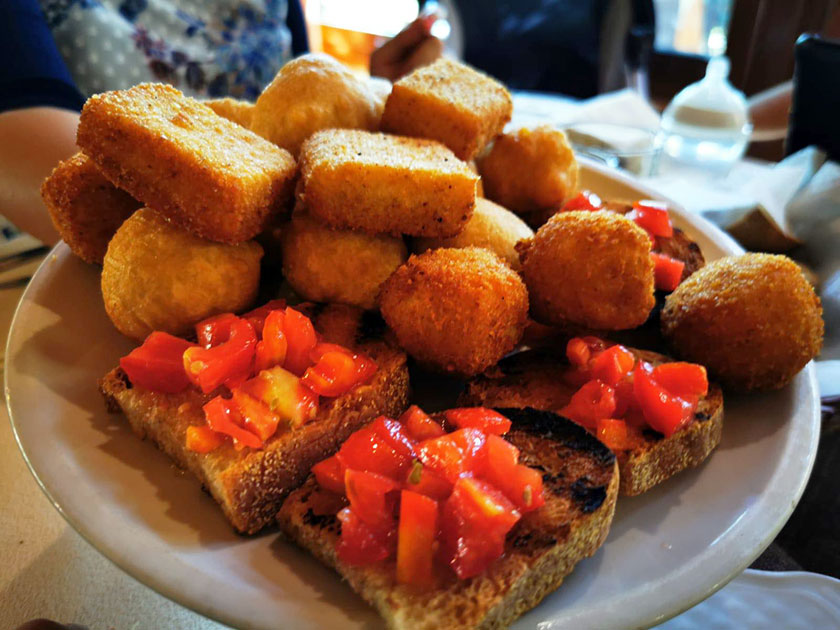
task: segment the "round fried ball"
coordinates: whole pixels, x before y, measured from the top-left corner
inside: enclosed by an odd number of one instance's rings
[[[736,391],[778,389],[787,384],[821,349],[824,330],[820,301],[797,265],[786,256],[750,253],[744,255],[719,259],[696,271],[667,297],[661,316],[662,332],[677,354],[686,359],[704,365],[724,386]]]
[[[329,228],[304,212],[295,212],[291,221],[282,231],[283,274],[294,290],[303,297],[311,301],[343,303],[367,309],[375,309],[377,296],[381,285],[407,258],[407,250],[402,238],[386,235],[373,235],[362,232]]]
[[[564,132],[547,125],[534,128],[523,128],[502,135],[496,139],[489,153],[477,162],[486,197],[519,214],[525,214],[549,208],[557,208],[568,198],[575,194],[578,185],[579,167]]]
[[[378,109],[379,98],[371,90],[366,82],[356,77],[343,65],[328,55],[320,54],[307,54],[290,61],[282,67],[274,79],[265,89],[256,102],[251,121],[251,130],[270,141],[297,156],[302,143],[316,131],[331,128],[338,128],[376,130],[381,113]]]
[[[239,312],[249,307],[256,297],[260,275],[260,260],[264,252],[258,244],[249,242],[232,245],[205,240],[169,223],[164,217],[149,209],[143,207],[123,223],[110,242],[104,258],[101,285],[106,312],[119,331],[140,342],[156,329],[176,335],[187,334],[197,322],[211,315],[223,312]]]
[[[414,252],[420,253],[429,249],[443,247],[461,248],[472,246],[484,248],[494,253],[516,270],[520,269],[519,256],[514,247],[518,241],[532,237],[534,233],[518,216],[504,208],[484,198],[477,198],[474,212],[460,233],[453,237],[445,238],[418,238],[414,240]]]
[[[528,293],[519,276],[494,254],[487,250],[471,247],[462,249],[441,248],[411,257],[383,284],[380,301],[382,315],[404,349],[419,362],[435,369],[465,376],[472,376],[495,364],[518,343],[524,331],[528,310]]]
[[[555,214],[536,233],[533,239],[521,242],[517,248],[522,259],[522,274],[529,291],[532,317],[541,323],[555,325],[574,324],[598,330],[620,330],[634,328],[644,323],[655,303],[653,265],[650,254],[650,241],[646,232],[631,220],[611,212],[572,211]]]

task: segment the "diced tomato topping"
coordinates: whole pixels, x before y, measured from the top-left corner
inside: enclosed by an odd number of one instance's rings
[[[363,521],[351,508],[345,508],[336,515],[341,523],[341,536],[337,549],[337,555],[341,561],[354,566],[361,566],[375,563],[385,559],[391,554],[394,546],[395,528],[382,530],[371,526]]]
[[[654,285],[657,290],[671,291],[675,290],[680,283],[684,269],[685,263],[664,254],[651,252],[651,257],[654,263]]]
[[[444,556],[459,578],[464,579],[483,573],[503,552],[505,536],[520,518],[520,514],[504,494],[488,483],[471,477],[460,477],[455,484],[452,493],[443,506],[441,527]]]
[[[594,429],[598,419],[613,417],[616,407],[615,390],[599,380],[595,379],[588,382],[573,395],[568,405],[560,410],[560,414],[587,428]]]
[[[666,203],[649,200],[641,200],[633,204],[633,210],[627,215],[650,234],[654,236],[669,237],[673,236],[673,230]]]
[[[648,424],[654,429],[667,437],[672,435],[691,421],[695,405],[690,402],[671,394],[661,385],[654,380],[652,367],[645,362],[640,361],[634,373],[634,393]]]
[[[379,437],[380,437],[400,456],[406,458],[415,458],[415,453],[416,443],[407,433],[403,425],[397,421],[381,416],[370,425]]]
[[[357,377],[356,365],[351,355],[345,352],[327,352],[321,355],[316,364],[307,368],[302,377],[302,382],[319,395],[331,397],[338,397],[345,393],[355,386]]]
[[[284,330],[288,345],[284,367],[291,372],[299,376],[303,375],[305,371],[311,364],[310,356],[317,343],[317,336],[310,319],[298,311],[290,307],[285,310],[285,325]]]
[[[284,330],[285,320],[285,313],[280,310],[273,310],[266,315],[263,325],[261,339],[256,345],[255,366],[255,373],[278,365],[282,366],[285,361],[288,346]]]
[[[589,369],[592,359],[598,356],[607,347],[607,343],[599,338],[591,336],[572,338],[567,344],[566,355],[572,367],[585,371]]]
[[[253,326],[258,337],[262,337],[265,320],[269,313],[276,310],[285,311],[287,302],[283,299],[276,299],[270,301],[264,305],[246,313],[241,316],[244,319],[248,320]]]
[[[419,460],[415,460],[406,475],[405,486],[408,489],[439,501],[445,500],[451,493],[453,484],[447,480],[444,476],[430,468],[422,464]]]
[[[254,448],[261,448],[263,444],[259,437],[240,426],[240,419],[235,405],[230,401],[217,396],[203,406],[208,428],[230,436],[234,439],[234,444]]]
[[[241,391],[266,404],[270,410],[279,415],[281,420],[287,421],[293,427],[300,426],[315,417],[318,411],[318,396],[303,384],[298,377],[279,366],[261,371],[257,376],[243,383],[238,387]]]
[[[653,370],[653,379],[671,393],[689,401],[696,400],[708,393],[709,385],[705,366],[684,362],[671,362],[658,365]]]
[[[516,447],[499,436],[489,435],[487,439],[486,454],[486,462],[481,476],[504,493],[507,498],[522,512],[530,511],[539,507],[544,504],[542,476],[537,470],[518,464],[519,451]]]
[[[244,427],[256,435],[264,442],[276,433],[280,420],[279,415],[273,412],[267,405],[238,389],[233,389],[232,394],[232,399],[242,419]]]
[[[209,318],[208,318],[196,324],[195,327],[198,343],[203,347],[208,349],[227,341],[230,337],[232,324],[240,318],[231,313],[223,313]]]
[[[623,346],[617,344],[606,349],[597,356],[592,363],[591,372],[591,377],[600,381],[610,386],[614,387],[632,371],[635,364],[635,358],[633,354]]]
[[[445,435],[419,443],[417,449],[419,459],[425,465],[440,473],[453,484],[464,473],[474,470],[481,461],[480,457],[483,453],[486,437],[482,431],[472,428],[464,428]]]
[[[562,209],[563,211],[582,210],[593,211],[601,209],[603,206],[602,202],[599,196],[589,191],[585,190],[565,203]]]
[[[321,487],[337,494],[345,494],[345,470],[335,454],[312,467],[312,472]]]
[[[407,471],[411,466],[411,459],[400,455],[369,425],[352,434],[345,442],[338,452],[337,456],[345,468],[374,472],[388,477],[392,479],[403,479]]]
[[[600,441],[613,451],[621,450],[629,448],[628,439],[628,429],[627,425],[623,420],[617,419],[600,419],[597,423],[596,435]]]
[[[435,549],[434,543],[437,535],[438,503],[429,497],[407,490],[402,490],[401,494],[398,533],[397,558],[396,570],[398,583],[415,585],[422,587],[431,587],[434,583],[434,569],[433,565]]]
[[[630,372],[625,378],[618,382],[614,388],[616,407],[613,417],[618,418],[622,418],[633,409],[638,407],[635,396],[632,377],[634,372]]]
[[[399,422],[403,425],[410,436],[417,441],[421,441],[441,436],[445,434],[444,428],[416,405],[412,405],[399,417]]]
[[[345,490],[352,509],[357,516],[370,525],[380,528],[388,528],[393,522],[396,497],[388,494],[400,489],[400,484],[390,478],[374,473],[359,470],[345,469]]]
[[[191,384],[184,371],[182,356],[186,350],[196,346],[185,340],[163,332],[155,331],[148,336],[143,344],[121,359],[119,363],[133,385],[161,393],[179,393]]]
[[[210,393],[227,382],[248,377],[252,370],[256,343],[256,336],[252,325],[245,320],[239,319],[230,323],[228,339],[211,348],[204,348],[196,346],[186,349],[183,354],[183,366],[189,380],[205,393]]]
[[[188,450],[200,453],[207,453],[214,450],[223,444],[225,439],[224,435],[202,425],[203,426],[191,426],[187,427],[186,436],[186,446]]]
[[[470,408],[456,408],[445,411],[444,415],[447,421],[459,428],[477,428],[488,434],[503,435],[509,431],[512,424],[510,420],[504,416],[490,409],[479,407],[472,407]]]

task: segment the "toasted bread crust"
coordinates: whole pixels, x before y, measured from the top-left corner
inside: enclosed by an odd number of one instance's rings
[[[356,309],[328,309],[316,324],[327,341],[352,345],[372,357],[379,368],[371,381],[336,399],[323,399],[317,417],[302,427],[274,435],[262,450],[236,450],[230,442],[205,455],[187,449],[185,443],[187,426],[205,424],[202,406],[213,396],[191,389],[179,394],[162,394],[131,386],[121,368],[112,369],[99,383],[109,411],[122,411],[139,437],[150,439],[181,467],[193,473],[212,494],[236,529],[243,533],[255,533],[273,521],[283,499],[289,491],[303,482],[314,464],[333,453],[351,433],[379,415],[397,416],[407,407],[408,377],[405,354],[378,340],[366,340],[352,344],[347,343],[348,317],[355,317],[354,329],[358,331],[361,317]],[[329,330],[317,324],[329,318],[333,320]]]
[[[640,494],[685,469],[696,466],[703,462],[720,442],[723,423],[723,399],[720,387],[710,383],[709,393],[701,400],[695,413],[695,420],[684,429],[667,438],[654,431],[645,431],[640,442],[632,448],[617,452],[620,474],[620,494],[633,496]],[[463,405],[530,407],[558,412],[568,403],[576,389],[560,379],[560,373],[569,366],[559,359],[537,352],[526,352],[512,357],[495,368],[472,380],[458,402]],[[666,362],[668,357],[648,351],[634,350],[637,357],[654,364]]]
[[[289,496],[278,515],[278,521],[285,534],[312,553],[323,563],[334,568],[359,594],[382,614],[391,629],[430,629],[503,628],[558,587],[581,558],[592,555],[606,538],[614,512],[618,486],[617,464],[613,454],[576,425],[551,413],[532,410],[502,409],[513,420],[513,428],[506,437],[519,448],[521,461],[544,471],[546,505],[524,516],[507,537],[505,554],[483,574],[467,580],[458,580],[449,572],[441,576],[437,588],[424,592],[396,583],[394,560],[364,567],[347,566],[336,557],[340,529],[335,514],[342,504],[336,505],[335,496],[320,490],[313,477]]]

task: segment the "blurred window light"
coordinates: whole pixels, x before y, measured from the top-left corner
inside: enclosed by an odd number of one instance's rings
[[[663,51],[674,51],[709,56],[724,54],[727,46],[727,35],[733,0],[653,0],[656,16],[655,49]]]

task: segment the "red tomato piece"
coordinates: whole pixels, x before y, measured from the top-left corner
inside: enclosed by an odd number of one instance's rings
[[[189,380],[204,393],[210,393],[227,382],[232,382],[249,376],[253,368],[254,355],[257,339],[252,325],[243,318],[231,323],[229,338],[212,348],[192,347],[183,352],[183,366]]]
[[[363,353],[359,352],[354,352],[340,345],[324,342],[318,342],[310,354],[311,363],[316,364],[327,352],[337,352],[344,353],[353,359],[355,366],[356,376],[354,385],[360,385],[368,382],[378,369],[378,367],[372,359]]]
[[[634,372],[630,372],[627,376],[617,383],[614,389],[616,404],[616,408],[613,416],[617,418],[622,418],[633,409],[638,407],[635,397],[632,376]]]
[[[486,462],[482,477],[504,493],[507,498],[522,512],[534,510],[544,504],[542,474],[538,471],[518,463],[519,452],[517,448],[499,436],[491,435],[487,438],[486,455]]]
[[[224,435],[213,430],[206,426],[188,426],[186,433],[186,448],[194,452],[203,453],[211,452],[223,444],[225,439]]]
[[[337,494],[345,494],[345,470],[341,463],[335,455],[334,455],[313,466],[311,470],[320,486],[325,489],[333,492]]]
[[[497,412],[491,409],[480,407],[472,407],[468,408],[460,408],[450,409],[444,412],[445,417],[447,421],[459,428],[476,428],[487,434],[503,435],[509,431],[512,424],[509,419]]]
[[[343,352],[327,352],[321,355],[316,364],[307,368],[302,377],[302,382],[319,395],[330,397],[339,397],[355,386],[357,377],[356,365],[351,355]]]
[[[418,441],[439,437],[445,434],[444,428],[416,405],[412,405],[400,416],[399,421],[405,428],[408,434],[414,439]]]
[[[449,482],[446,478],[432,469],[423,465],[420,461],[415,460],[408,472],[404,486],[407,489],[422,494],[438,501],[445,500],[451,493],[453,484]]]
[[[401,494],[398,533],[396,574],[398,583],[414,585],[427,588],[434,585],[434,545],[437,533],[438,503],[429,497],[407,490],[402,490]]]
[[[563,211],[582,210],[593,211],[601,209],[603,206],[602,202],[599,196],[590,191],[584,190],[564,204]]]
[[[567,342],[566,353],[567,359],[572,367],[583,369],[587,369],[589,364],[591,353],[589,346],[582,338],[574,337]]]
[[[599,354],[592,363],[591,374],[592,378],[597,379],[610,386],[614,387],[632,371],[635,364],[635,357],[628,349],[621,345],[616,344],[608,348]]]
[[[390,478],[374,473],[359,470],[345,469],[345,490],[353,512],[367,524],[380,528],[387,528],[393,523],[396,500],[395,495],[389,496],[392,492],[400,489],[400,484]]]
[[[628,437],[628,426],[622,419],[602,419],[597,422],[596,435],[600,441],[613,451],[621,450],[629,448]]]
[[[303,375],[305,371],[312,363],[310,356],[317,343],[317,336],[310,319],[298,311],[290,307],[285,310],[285,332],[288,346],[284,367],[291,372],[299,376]]]
[[[279,415],[273,412],[267,405],[238,389],[233,389],[232,394],[232,399],[242,419],[244,427],[256,435],[264,442],[276,433],[280,420]]]
[[[669,237],[673,236],[673,229],[666,203],[649,200],[641,200],[633,204],[633,209],[627,216],[633,220],[641,227],[653,236],[664,237]]]
[[[684,269],[686,263],[663,254],[652,252],[650,255],[654,263],[654,284],[656,289],[666,291],[674,291],[680,283]]]
[[[241,316],[244,319],[248,320],[253,326],[258,337],[262,337],[265,320],[269,313],[275,310],[284,311],[286,308],[286,301],[282,299],[272,300],[260,307],[246,313]]]
[[[153,391],[165,393],[179,393],[191,384],[183,368],[183,355],[186,350],[196,346],[188,341],[160,331],[155,331],[148,336],[143,344],[121,359],[119,363],[133,385]]]
[[[594,379],[582,386],[572,397],[568,405],[560,410],[560,414],[587,428],[594,429],[598,419],[613,417],[616,407],[615,393],[613,388],[598,380]]]
[[[377,473],[396,480],[401,480],[405,478],[406,471],[411,467],[411,459],[400,455],[390,447],[384,439],[378,435],[371,426],[366,426],[352,434],[341,447],[337,455],[342,464],[347,468]]]
[[[648,424],[655,430],[669,437],[688,424],[692,419],[695,405],[690,402],[671,394],[661,385],[654,380],[652,367],[645,362],[640,361],[634,373],[634,393]]]
[[[207,349],[220,344],[229,339],[231,332],[231,325],[240,318],[232,313],[223,313],[204,320],[195,325],[196,334],[199,345]]]
[[[281,420],[287,421],[292,426],[300,426],[315,417],[318,412],[318,396],[303,384],[298,377],[279,366],[262,371],[254,377],[241,384],[238,389],[267,405],[270,410],[278,414]]]
[[[367,524],[355,514],[351,508],[344,508],[336,515],[341,523],[341,536],[337,549],[337,555],[341,561],[354,566],[361,566],[375,563],[384,560],[390,556],[393,551],[396,528],[381,530]]]
[[[418,457],[422,463],[440,473],[453,484],[464,473],[470,473],[481,467],[483,451],[486,441],[484,433],[477,429],[471,428],[464,428],[440,437],[421,442],[417,447]]]
[[[483,573],[503,552],[505,536],[520,518],[520,514],[504,494],[487,482],[469,477],[461,477],[455,484],[452,493],[444,504],[442,511],[442,545],[444,556],[459,578],[464,579]]]
[[[262,330],[262,338],[256,345],[255,366],[255,373],[284,363],[288,346],[284,331],[285,315],[283,311],[273,310],[266,315]]]
[[[234,404],[230,401],[217,396],[203,406],[208,428],[230,436],[234,439],[233,443],[253,448],[262,448],[263,443],[255,434],[241,427],[239,418]]]
[[[685,362],[671,362],[657,365],[653,370],[653,379],[672,394],[689,401],[695,400],[707,394],[709,385],[706,368],[702,365]]]
[[[416,443],[407,433],[402,425],[397,421],[381,416],[370,425],[374,430],[396,453],[402,457],[412,459],[416,456],[415,451]]]

